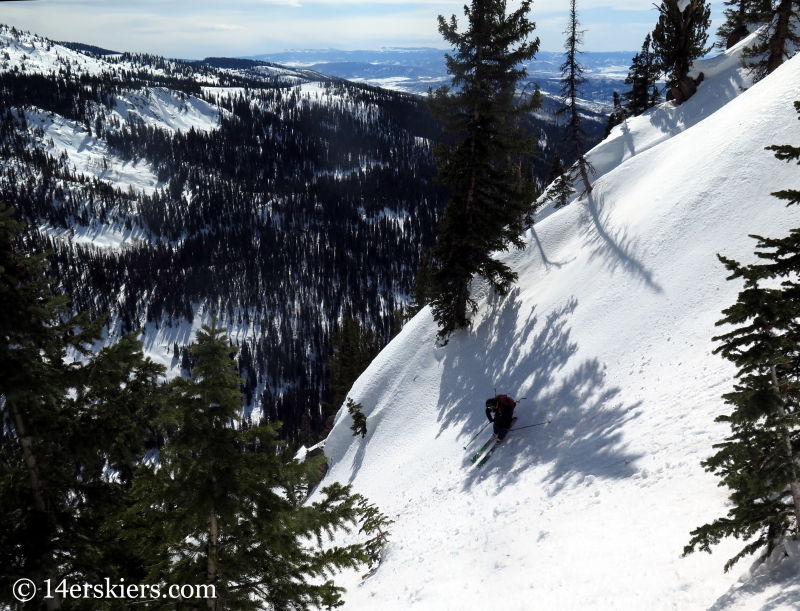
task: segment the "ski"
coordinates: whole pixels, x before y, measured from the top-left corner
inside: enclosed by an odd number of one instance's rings
[[[471,459],[471,464],[475,464],[482,455],[496,439],[496,436],[493,434],[489,440],[481,447],[478,450],[475,454]]]
[[[482,467],[488,460],[492,455],[503,440],[498,439],[485,455],[478,463],[476,468]],[[513,430],[513,427],[517,420],[515,416],[511,422],[511,426],[509,427],[509,431],[506,436]],[[493,438],[495,437],[493,434]]]

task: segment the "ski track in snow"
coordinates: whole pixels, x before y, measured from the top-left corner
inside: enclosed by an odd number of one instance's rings
[[[516,287],[503,299],[474,282],[479,308],[470,331],[457,333],[444,348],[435,346],[436,327],[428,308],[416,316],[358,379],[349,396],[363,405],[369,431],[365,440],[351,436],[351,417],[341,409],[324,449],[332,464],[323,485],[334,480],[353,485],[395,521],[384,563],[368,580],[348,572],[340,581],[347,589],[345,610],[443,610],[518,609],[771,611],[800,608],[800,556],[797,545],[789,546],[790,557],[756,568],[752,557],[723,574],[722,565],[744,544],[726,539],[710,554],[680,555],[692,529],[727,513],[727,492],[699,464],[729,432],[713,418],[728,410],[720,395],[731,388],[734,366],[711,353],[722,309],[734,303],[742,285],[729,281],[717,253],[752,263],[755,242],[747,235],[782,236],[800,223],[800,211],[770,196],[771,191],[798,186],[798,166],[777,161],[765,145],[800,142],[800,127],[792,102],[800,97],[800,57],[743,93],[737,87],[743,81],[736,49],[711,63],[715,69],[693,98],[677,109],[667,104],[626,122],[588,155],[599,170],[591,196],[578,198],[563,210],[546,212],[526,237],[527,249],[501,255],[520,276]],[[518,427],[550,419],[551,425],[515,431],[480,471],[468,459],[490,434],[488,427],[465,452],[462,447],[484,424],[483,403],[495,390],[526,398],[517,409]]]

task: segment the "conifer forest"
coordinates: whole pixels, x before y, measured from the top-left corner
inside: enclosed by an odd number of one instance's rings
[[[326,363],[333,350],[333,338],[344,318],[355,318],[383,344],[401,329],[422,247],[432,247],[448,190],[437,183],[432,147],[446,137],[420,97],[302,72],[289,74],[263,62],[184,62],[147,55],[122,54],[109,57],[83,52],[106,67],[99,73],[79,69],[67,59],[47,74],[18,68],[0,73],[0,200],[14,207],[27,226],[23,241],[29,250],[48,253],[55,290],[68,294],[74,311],[109,312],[108,330],[118,335],[151,324],[161,329],[193,320],[199,311],[216,314],[226,326],[246,330],[237,356],[246,412],[270,422],[282,421],[280,436],[292,445],[315,443],[338,406]],[[145,106],[166,92],[180,101],[202,100],[219,112],[214,129],[170,130],[130,115],[122,122],[114,111],[122,98],[134,94]],[[55,115],[71,121],[108,147],[93,175],[81,172],[67,154],[55,155],[38,121]],[[159,183],[151,192],[102,180],[108,158],[150,166]],[[523,126],[541,142],[533,162],[542,181],[561,128],[530,114]],[[121,248],[106,249],[71,238],[77,231],[110,228],[138,236]],[[168,348],[187,373],[193,367],[188,338]],[[304,96],[300,86],[313,78],[319,91]],[[33,45],[51,45],[46,39],[35,39]]]

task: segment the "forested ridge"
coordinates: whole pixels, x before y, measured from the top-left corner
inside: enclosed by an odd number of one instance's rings
[[[330,402],[325,365],[330,349],[330,337],[344,316],[355,316],[386,340],[394,333],[394,312],[410,291],[420,245],[432,243],[444,194],[433,183],[435,170],[429,150],[437,129],[418,97],[330,80],[315,98],[266,77],[260,81],[200,65],[183,64],[147,56],[119,57],[142,65],[141,70],[116,69],[93,75],[61,68],[47,75],[16,70],[0,73],[0,159],[0,198],[12,204],[30,227],[26,239],[35,250],[50,250],[56,289],[70,293],[74,310],[110,311],[117,331],[129,331],[151,321],[162,327],[194,318],[199,308],[217,313],[229,326],[250,330],[238,356],[247,404],[262,409],[266,419],[283,421],[282,436],[296,442],[302,425],[306,443],[325,427],[322,403]],[[66,154],[52,155],[43,132],[24,110],[65,116],[108,144],[109,153],[123,159],[146,161],[160,181],[151,193],[122,188],[77,171]],[[157,86],[203,99],[221,110],[217,129],[174,131],[132,120],[120,121],[113,111],[121,94],[139,90],[145,97]],[[144,236],[119,248],[101,248],[56,236],[53,230],[105,225],[124,228]],[[225,76],[217,84],[236,90],[206,87],[209,72]],[[184,366],[191,366],[191,357],[183,345],[175,345]]]
[[[50,251],[56,289],[70,294],[75,311],[110,312],[112,333],[130,331],[150,322],[162,329],[211,311],[245,338],[238,356],[246,404],[269,421],[282,421],[281,437],[294,443],[313,442],[324,429],[332,397],[325,363],[331,352],[331,338],[345,317],[353,316],[385,342],[398,330],[397,310],[407,303],[422,246],[432,246],[447,192],[435,183],[436,169],[430,149],[443,136],[420,97],[333,79],[320,82],[313,91],[292,85],[292,78],[272,72],[221,70],[203,64],[128,54],[114,56],[101,73],[78,70],[79,62],[64,60],[50,73],[34,73],[16,66],[0,74],[0,200],[13,205],[29,226],[25,246]],[[39,123],[55,115],[69,119],[107,146],[108,161],[114,158],[147,165],[159,181],[152,191],[127,188],[99,178],[107,162],[104,155],[94,175],[79,171],[65,151],[58,155]],[[134,91],[145,106],[165,92],[179,100],[200,99],[219,111],[214,129],[174,130],[130,115],[120,120],[119,100]],[[127,231],[139,237],[112,249],[69,238],[75,229]],[[184,344],[175,344],[170,351],[186,369],[193,361]],[[528,129],[539,130],[544,148],[553,141],[532,116]],[[539,171],[544,174],[547,154],[542,154]],[[86,54],[105,63],[110,58]]]

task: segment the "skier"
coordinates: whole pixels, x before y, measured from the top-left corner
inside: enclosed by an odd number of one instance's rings
[[[486,400],[486,415],[489,421],[493,423],[493,430],[498,439],[501,440],[506,436],[512,424],[513,414],[516,403],[511,397],[502,394]]]

